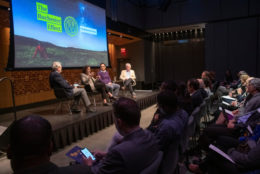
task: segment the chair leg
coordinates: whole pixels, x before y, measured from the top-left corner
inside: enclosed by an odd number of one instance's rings
[[[62,102],[60,100],[59,103],[54,112],[55,115],[60,108],[61,110],[61,106]]]
[[[70,106],[70,102],[67,102],[67,105],[69,110],[69,114],[72,115],[71,107]]]

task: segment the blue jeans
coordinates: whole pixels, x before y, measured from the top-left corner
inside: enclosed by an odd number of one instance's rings
[[[111,92],[113,96],[118,96],[119,91],[120,87],[120,85],[113,83],[109,84],[106,84],[106,89],[107,87],[108,92]]]

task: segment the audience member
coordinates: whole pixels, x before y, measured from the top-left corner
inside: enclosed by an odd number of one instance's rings
[[[10,160],[12,168],[15,174],[72,174],[76,173],[78,174],[85,173],[85,174],[90,173],[89,167],[82,165],[71,166],[65,167],[59,167],[51,162],[50,161],[50,157],[52,153],[53,147],[51,139],[52,137],[52,128],[49,122],[43,118],[39,116],[33,115],[29,115],[19,120],[14,122],[11,126],[10,133],[10,143],[7,155]]]
[[[131,65],[130,63],[126,63],[125,66],[126,69],[121,71],[120,79],[123,80],[123,85],[122,89],[125,90],[127,86],[128,87],[131,94],[133,98],[136,98],[136,93],[134,91],[132,86],[136,83],[136,81],[135,83],[136,78],[134,70],[131,69]]]
[[[72,111],[74,111],[78,112],[79,111],[79,107],[78,109],[80,99],[82,99],[83,102],[86,109],[86,112],[94,112],[96,111],[91,108],[90,107],[91,103],[84,88],[80,88],[74,87],[67,82],[62,76],[60,73],[62,72],[62,66],[60,62],[53,62],[52,67],[52,72],[50,73],[49,80],[51,88],[55,89],[59,89],[63,88],[67,96],[73,96],[74,98],[74,102],[72,106]]]
[[[208,78],[204,78],[202,79],[203,81],[205,86],[204,89],[207,93],[209,97],[210,96],[214,94],[211,92],[211,83],[209,79]]]
[[[100,72],[99,70],[97,78],[106,85],[107,90],[111,93],[113,93],[111,94],[114,96],[110,97],[114,99],[118,97],[119,89],[120,89],[120,85],[116,84],[117,83],[112,83],[108,71],[106,71],[106,65],[103,63],[101,63],[100,66]]]
[[[80,74],[81,78],[81,82],[84,86],[85,84],[85,88],[89,85],[92,91],[92,92],[96,91],[96,90],[100,92],[103,100],[103,104],[104,106],[108,106],[106,92],[106,88],[105,84],[98,79],[95,79],[94,76],[94,72],[91,72],[91,67],[89,66],[84,66],[83,69],[83,73]],[[111,98],[112,96],[112,95],[109,91],[108,94]]]
[[[203,101],[203,97],[201,93],[201,90],[199,90],[199,84],[198,80],[194,79],[190,79],[189,81],[188,79],[187,85],[187,89],[189,94],[190,94],[193,106],[195,108],[201,105]]]
[[[244,103],[244,107],[241,107],[238,112],[237,110],[232,112],[237,115],[231,120],[229,120],[227,124],[224,124],[225,119],[227,118],[222,114],[221,114],[219,120],[217,120],[216,124],[210,126],[205,129],[204,130],[202,136],[200,137],[200,141],[201,147],[205,148],[203,149],[208,149],[208,145],[215,140],[220,136],[226,136],[237,137],[240,135],[241,131],[241,127],[236,126],[236,122],[239,117],[237,116],[239,115],[241,116],[260,108],[260,80],[259,78],[255,78],[250,81],[249,80],[248,88],[248,92],[251,96],[249,100]],[[256,117],[252,117],[255,119],[250,119],[250,122],[258,121],[258,116]],[[224,120],[224,121],[220,121],[223,120]]]
[[[158,139],[159,141],[160,149],[163,151],[167,151],[169,145],[174,141],[181,141],[181,136],[187,124],[188,118],[188,114],[184,110],[179,108],[176,94],[172,91],[167,90],[159,93],[157,97],[158,107],[160,111],[160,113],[159,117],[157,121],[153,126],[153,129],[148,129],[153,132]]]
[[[200,91],[203,98],[203,99],[207,97],[208,97],[208,95],[206,91],[205,90],[205,85],[203,80],[201,79],[197,79],[199,83],[199,89],[198,90]]]
[[[123,137],[123,138],[118,144],[111,147],[107,153],[98,152],[94,153],[97,160],[98,161],[94,163],[91,158],[85,159],[85,163],[89,166],[92,166],[91,169],[93,173],[104,174],[112,173],[116,174],[138,174],[147,167],[151,165],[158,156],[159,148],[155,137],[148,131],[143,130],[139,125],[140,123],[141,112],[137,104],[134,100],[127,98],[119,98],[119,100],[115,102],[113,106],[114,110],[114,115],[115,125],[118,131]]]
[[[225,71],[225,82],[228,84],[226,85],[230,85],[233,81],[233,78],[232,73],[230,69],[229,69]]]

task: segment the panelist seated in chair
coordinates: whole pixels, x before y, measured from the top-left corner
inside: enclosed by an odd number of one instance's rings
[[[72,111],[78,112],[79,110],[78,108],[80,99],[82,99],[87,112],[93,112],[95,111],[91,108],[90,107],[91,103],[89,99],[85,90],[86,89],[80,88],[78,88],[71,85],[66,81],[60,73],[62,72],[62,66],[60,62],[53,62],[52,67],[52,72],[50,73],[49,80],[51,88],[55,89],[59,89],[62,88],[65,90],[66,96],[70,97],[72,96],[74,97],[74,101],[72,107]]]
[[[109,74],[107,70],[106,72],[106,65],[103,63],[101,63],[100,66],[100,72],[99,70],[97,78],[106,85],[107,90],[111,93],[112,93],[112,97],[111,95],[110,98],[114,99],[118,97],[119,89],[120,89],[120,85],[111,82],[111,79]]]
[[[98,79],[94,78],[94,72],[91,72],[91,67],[89,66],[84,66],[83,69],[83,73],[80,74],[81,79],[81,83],[86,87],[87,86],[89,86],[92,92],[97,91],[101,93],[103,101],[103,105],[106,106],[108,106],[106,93],[106,88],[105,84]],[[112,95],[109,91],[108,94],[111,98],[112,96]]]
[[[120,79],[123,80],[123,85],[125,85],[121,88],[124,90],[125,90],[127,86],[128,87],[131,94],[133,98],[136,98],[136,95],[133,89],[133,86],[137,83],[135,82],[136,78],[134,70],[131,69],[131,65],[130,63],[126,63],[125,66],[126,69],[121,71]]]

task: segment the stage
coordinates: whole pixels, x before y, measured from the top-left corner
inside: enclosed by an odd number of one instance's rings
[[[105,128],[113,123],[113,115],[112,106],[104,106],[96,105],[97,112],[93,113],[87,113],[83,112],[76,114],[72,114],[72,115],[67,112],[60,112],[54,115],[54,111],[58,104],[59,103],[54,103],[56,104],[47,105],[35,108],[25,110],[17,112],[17,118],[19,119],[27,115],[32,114],[36,114],[41,116],[47,119],[51,123],[53,130],[53,142],[55,151],[66,146],[74,142],[90,135],[100,130]],[[156,103],[156,97],[158,92],[150,91],[136,91],[137,96],[136,100],[140,108],[143,109],[148,107]],[[1,130],[0,134],[2,134],[3,130],[11,124],[13,120],[13,116],[12,112],[7,114],[2,114],[0,117],[0,130]]]

